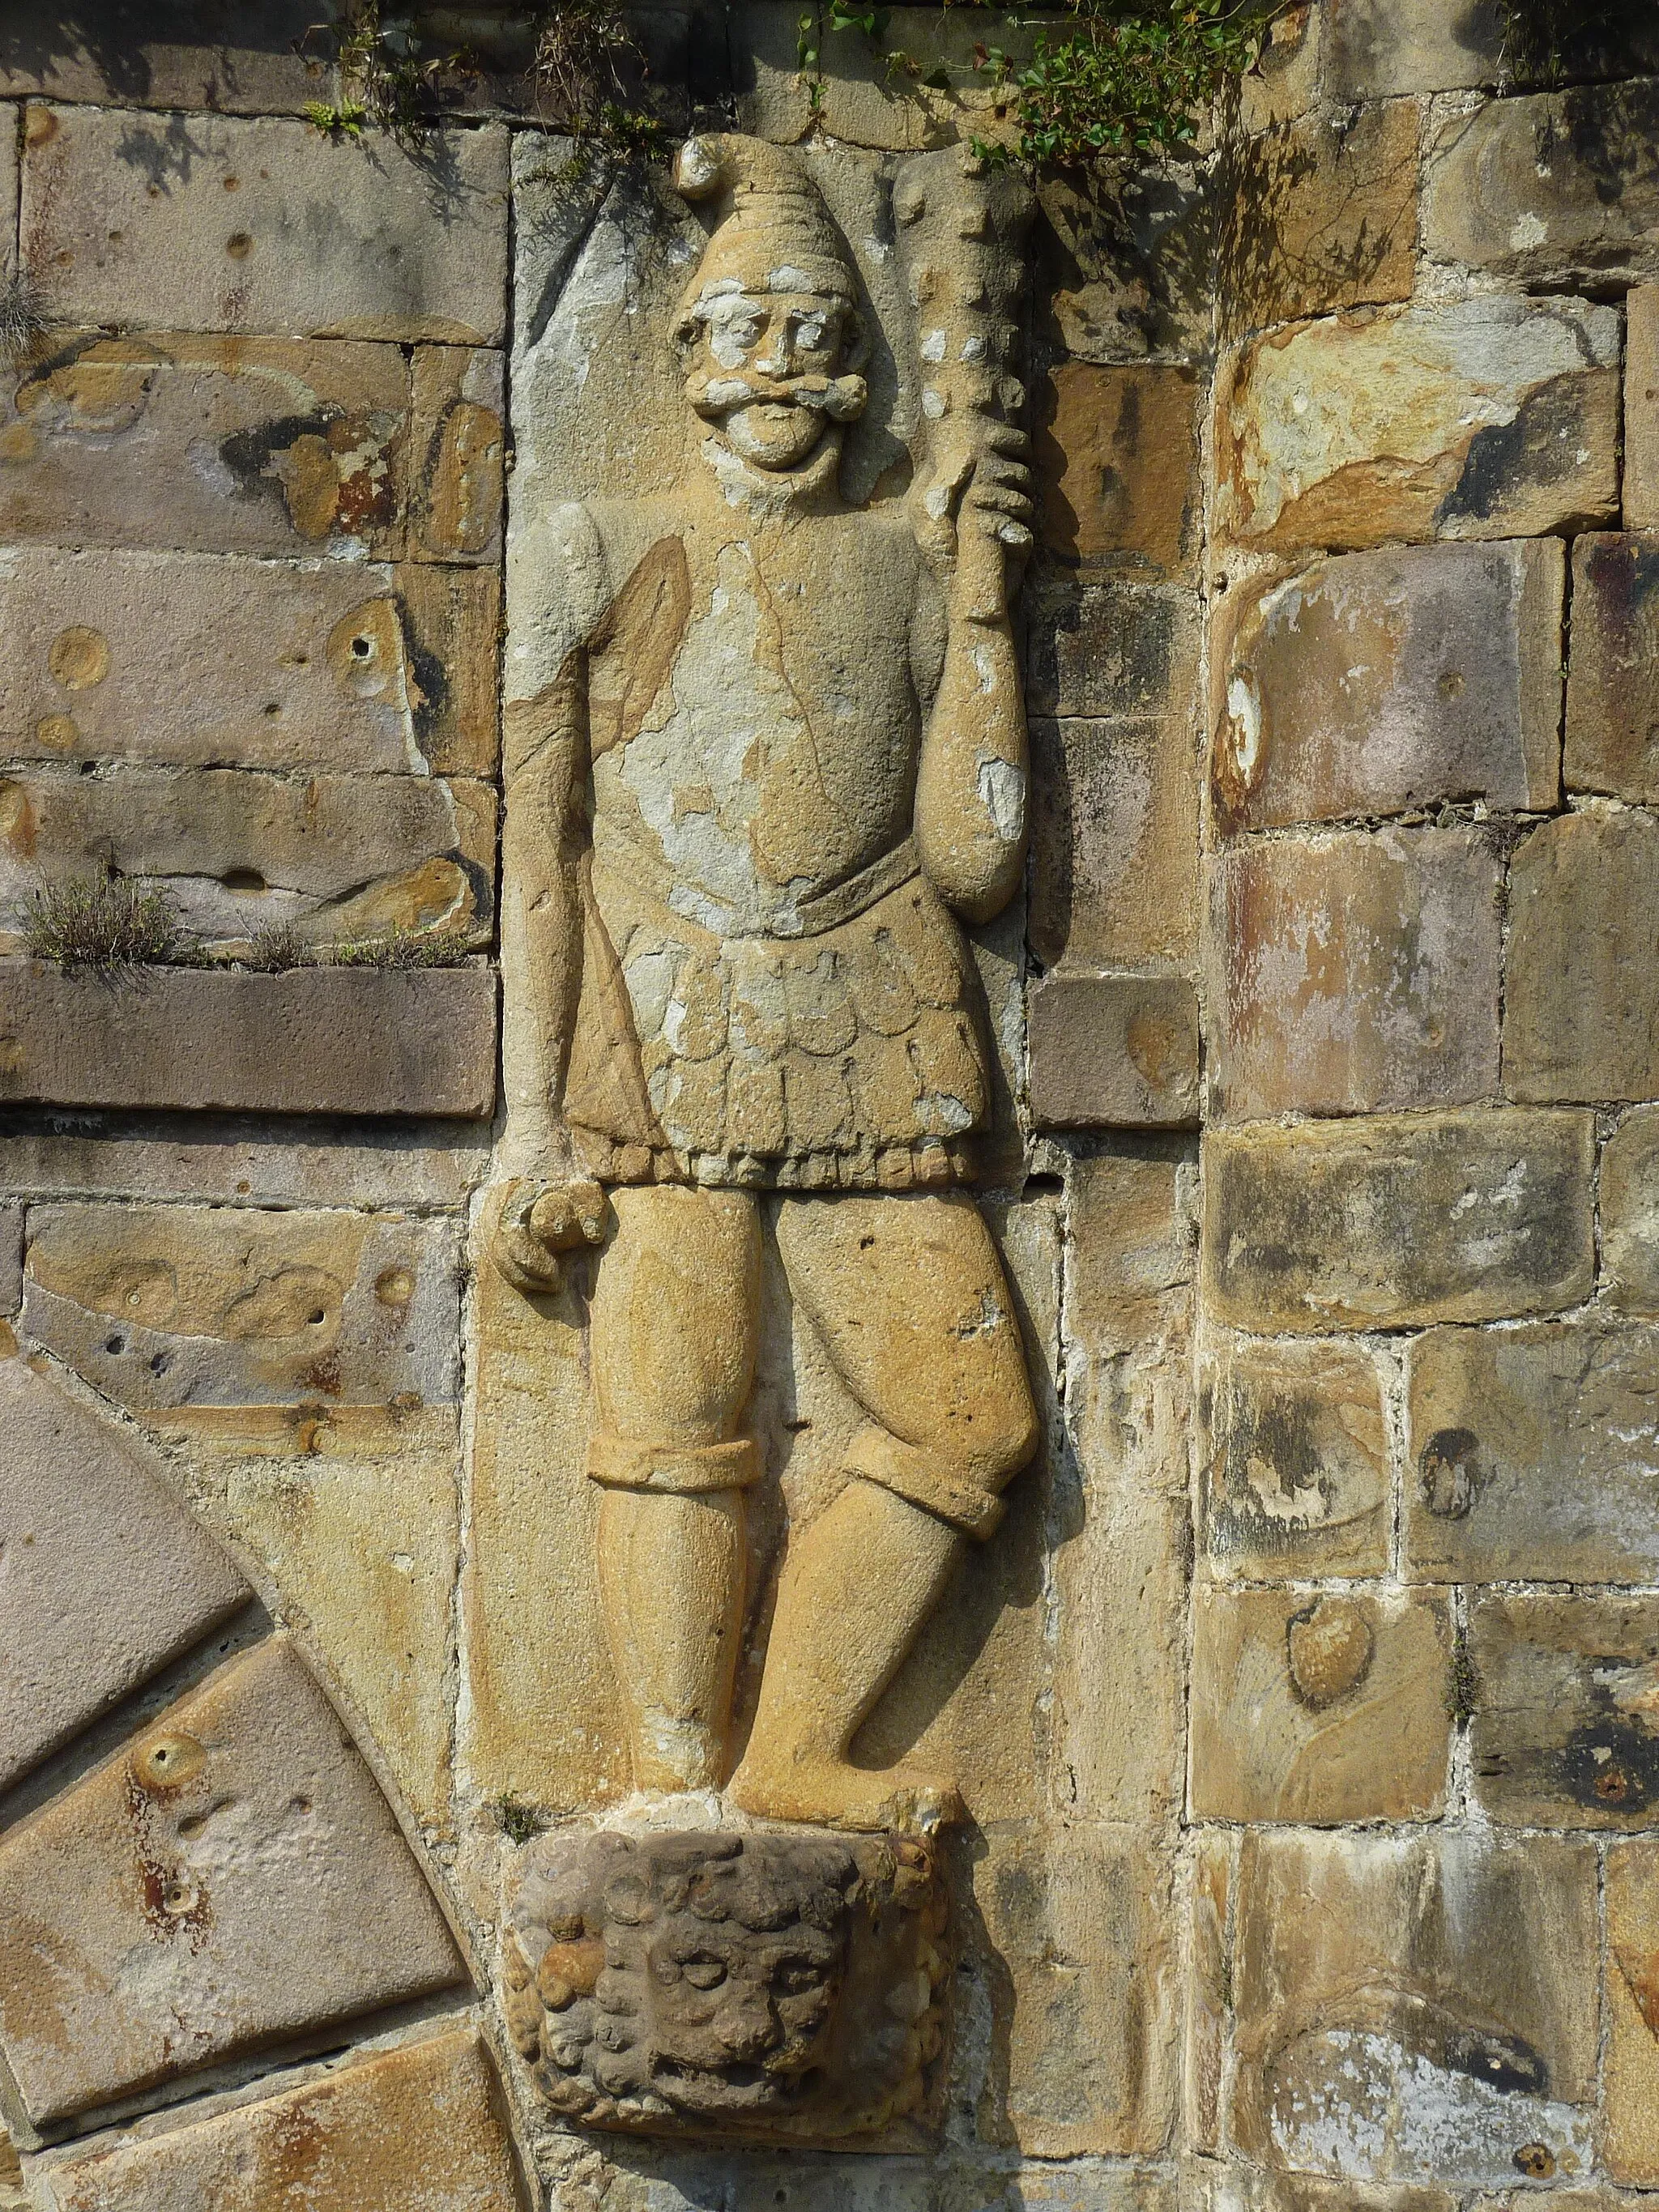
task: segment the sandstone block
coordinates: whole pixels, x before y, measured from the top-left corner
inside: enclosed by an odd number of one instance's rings
[[[1650,1826],[1659,1796],[1659,1604],[1653,1600],[1574,1595],[1485,1595],[1472,1608],[1468,1650],[1477,1680],[1471,1740],[1475,1794],[1493,1820],[1515,1827],[1625,1828]]]
[[[414,550],[434,560],[499,562],[505,482],[503,356],[498,351],[446,347],[421,347],[415,355],[413,388],[415,468],[418,487]]]
[[[1236,143],[1230,154],[1218,293],[1227,324],[1239,331],[1363,305],[1407,299],[1413,286],[1417,224],[1419,112],[1415,101],[1397,100],[1334,114],[1326,111],[1287,120]]]
[[[0,151],[0,224],[15,224],[21,187],[21,161],[15,148],[9,147]],[[9,279],[16,270],[15,228],[0,232],[0,274]],[[9,120],[12,111],[6,111]]]
[[[317,17],[308,0],[114,0],[91,20],[44,26],[9,39],[0,61],[0,96],[33,95],[66,100],[170,109],[210,109],[231,112],[299,112],[329,92],[331,77],[323,63],[298,49]]]
[[[1650,1419],[1651,1378],[1659,1330],[1572,1322],[1491,1334],[1467,1329],[1435,1329],[1410,1347],[1405,1545],[1412,1572],[1425,1579],[1518,1579],[1646,1583],[1659,1574],[1659,1450]]]
[[[94,331],[54,331],[44,352],[0,380],[0,539],[264,555],[401,556],[409,487],[410,374],[397,347],[175,334],[111,337]]]
[[[0,1482],[0,1553],[7,1570],[0,1583],[0,1789],[9,1786],[43,1757],[194,1644],[247,1599],[247,1587],[223,1554],[198,1528],[127,1436],[88,1411],[51,1380],[12,1358],[0,1361],[0,1396],[7,1442],[4,1482]]]
[[[279,2037],[313,2034],[365,2012],[462,1982],[465,1974],[453,1937],[386,1802],[339,1722],[285,1640],[278,1637],[222,1668],[124,1750],[0,1840],[0,2041],[32,2122],[54,2121],[174,2079]]]
[[[1070,1199],[1070,1237],[1066,1249],[1066,1308],[1070,1342],[1090,1357],[1104,1357],[1156,1340],[1165,1332],[1172,1310],[1185,1316],[1194,1271],[1192,1231],[1186,1204],[1191,1167],[1179,1159],[1103,1152],[1073,1161]]]
[[[1595,810],[1559,817],[1533,833],[1516,850],[1511,865],[1504,1036],[1504,1084],[1509,1097],[1528,1101],[1640,1099],[1659,1092],[1659,1026],[1644,978],[1659,921],[1659,823],[1645,813]]]
[[[455,1226],[343,1212],[70,1204],[32,1209],[23,1328],[106,1395],[143,1417],[276,1406],[333,1413],[369,1406],[405,1413],[454,1402],[459,1391],[459,1257]]]
[[[63,768],[39,766],[0,779],[0,897],[15,926],[0,926],[0,951],[21,951],[21,926],[38,885],[102,869],[161,884],[173,901],[181,929],[225,953],[247,949],[261,928],[289,925],[307,944],[327,945],[376,939],[395,926],[413,933],[436,929],[487,944],[493,904],[495,813],[494,793],[483,783],[453,786],[429,777],[315,775],[304,781],[244,769],[127,770],[92,781]]]
[[[1210,1312],[1236,1328],[1302,1334],[1526,1315],[1577,1305],[1594,1280],[1589,1189],[1594,1153],[1593,1121],[1588,1114],[1495,1111],[1212,1133],[1206,1139],[1204,1285]]]
[[[126,758],[161,764],[426,772],[422,740],[443,727],[446,689],[464,689],[473,678],[445,676],[454,643],[481,641],[447,622],[429,586],[421,592],[418,640],[405,630],[398,600],[399,578],[424,573],[347,562],[268,562],[208,556],[24,548],[0,556],[0,744],[12,759],[46,761]]]
[[[1562,284],[1659,276],[1659,82],[1647,81],[1608,87],[1577,85],[1564,91],[1491,102],[1473,115],[1447,118],[1427,154],[1424,228],[1425,250],[1435,259],[1483,269],[1528,284]]]
[[[23,1212],[20,1206],[0,1206],[0,1316],[15,1315],[21,1302],[22,1287],[21,1267],[23,1230]]]
[[[1194,1819],[1316,1823],[1432,1819],[1444,1806],[1451,1734],[1449,1700],[1450,1626],[1445,1606],[1414,1597],[1206,1590],[1199,1595],[1194,1647],[1190,1804]]]
[[[1387,1436],[1377,1359],[1370,1350],[1335,1343],[1267,1346],[1242,1340],[1218,1346],[1207,1358],[1200,1377],[1199,1407],[1204,1437],[1204,1523],[1212,1571],[1251,1580],[1300,1575],[1313,1577],[1382,1575],[1390,1565],[1392,1504]]]
[[[1254,2172],[1247,2169],[1219,2167],[1204,2179],[1208,2191],[1196,2198],[1197,2212],[1456,2212],[1458,2200],[1449,2192],[1433,2186],[1407,2184],[1363,2185],[1351,2181],[1323,2180],[1305,2175]],[[1589,2208],[1577,2206],[1573,2212],[1589,2212]]]
[[[1230,2020],[1228,1938],[1235,1844],[1230,1832],[1202,1828],[1195,1832],[1188,1902],[1189,1959],[1183,2069],[1183,2111],[1187,2142],[1197,2151],[1213,2154],[1219,2148]]]
[[[1159,1839],[1142,1830],[1064,1826],[1045,1831],[1018,1827],[993,1829],[988,1850],[973,1869],[974,1897],[988,1939],[1013,1983],[1007,2086],[1008,2124],[1021,2149],[1032,2157],[1071,2158],[1089,2153],[1148,2154],[1161,2148],[1171,2121],[1179,2063],[1179,2028],[1170,1860]]]
[[[736,52],[742,55],[748,81],[738,99],[739,128],[763,138],[793,145],[816,125],[850,144],[900,152],[940,145],[986,126],[995,102],[990,82],[973,67],[982,27],[925,7],[897,7],[884,15],[882,47],[912,56],[920,74],[894,74],[875,41],[830,32],[827,21],[817,42],[817,63],[803,68],[797,19],[773,5],[748,5],[738,10],[732,27]],[[1010,58],[1030,59],[1031,36],[1016,26],[1009,35]]]
[[[1058,169],[1040,173],[1035,185],[1045,220],[1036,234],[1034,299],[1039,330],[1054,353],[1105,363],[1153,357],[1191,362],[1206,362],[1213,343],[1212,283],[1219,191],[1214,171],[1206,163],[1177,158],[1138,165],[1127,172],[1120,203],[1091,190],[1087,180]]]
[[[405,973],[329,968],[273,974],[148,969],[142,987],[112,988],[33,963],[0,963],[0,1100],[98,1106],[161,1106],[244,1111],[485,1117],[495,1096],[495,978],[481,966]]]
[[[414,1421],[383,1420],[374,1453],[349,1414],[324,1416],[303,1458],[298,1441],[289,1441],[284,1455],[220,1458],[224,1491],[214,1518],[244,1551],[264,1565],[280,1597],[285,1618],[307,1629],[331,1675],[366,1727],[406,1806],[428,1831],[443,1833],[451,1826],[453,1645],[451,1611],[458,1565],[458,1473],[454,1449],[422,1448]],[[222,1433],[186,1443],[207,1443],[216,1455],[234,1453],[234,1443]]]
[[[1549,538],[1474,546],[1443,545],[1352,554],[1329,560],[1267,591],[1242,624],[1232,645],[1224,719],[1215,744],[1212,781],[1224,826],[1257,829],[1299,822],[1391,814],[1473,797],[1498,810],[1542,811],[1558,799],[1565,556],[1559,541]]]
[[[1619,328],[1614,310],[1570,298],[1528,301],[1485,294],[1470,299],[1361,310],[1285,329],[1245,347],[1218,408],[1218,525],[1222,533],[1261,548],[1364,549],[1393,539],[1510,538],[1608,520],[1616,514]]]
[[[1596,1861],[1591,1844],[1532,1838],[1507,1844],[1478,1834],[1437,1836],[1246,1835],[1240,1868],[1234,1973],[1238,2018],[1233,2118],[1237,2144],[1255,2161],[1363,2180],[1502,2183],[1516,2172],[1516,2154],[1536,2145],[1557,2172],[1583,2171],[1591,2163],[1596,2074]]]
[[[1033,590],[1024,608],[1027,638],[1026,698],[1032,714],[1084,716],[1188,715],[1198,672],[1200,638],[1197,602],[1194,593],[1176,587],[1116,580],[1060,587],[1054,585]]]
[[[1197,950],[1198,769],[1188,723],[1173,717],[1132,720],[1079,719],[1032,723],[1034,878],[1029,928],[1032,946],[1046,963],[1121,964],[1189,961]]]
[[[54,319],[75,324],[494,344],[504,335],[508,136],[501,125],[439,132],[422,158],[381,136],[362,144],[330,139],[295,118],[192,117],[187,157],[161,120],[115,108],[36,106],[27,110],[21,212],[26,254]]]
[[[1310,0],[1297,0],[1267,25],[1259,60],[1239,81],[1239,126],[1248,134],[1295,119],[1316,102],[1324,12]]]
[[[1476,0],[1453,14],[1435,0],[1328,0],[1322,75],[1328,96],[1351,101],[1496,82],[1499,74],[1504,27],[1499,0]]]
[[[500,756],[497,663],[501,594],[500,573],[494,568],[414,562],[396,571],[398,610],[406,652],[415,674],[410,702],[416,744],[434,774],[485,777],[495,775]]]
[[[1626,349],[1625,403],[1624,520],[1632,529],[1659,529],[1659,285],[1642,285],[1629,293],[1626,301]]]
[[[1569,789],[1604,793],[1638,803],[1659,799],[1659,535],[1587,533],[1574,543],[1572,648],[1568,676],[1565,773]]]
[[[1195,1125],[1198,1119],[1199,1012],[1194,987],[1183,978],[1050,973],[1033,988],[1030,1002],[1030,1101],[1033,1121],[1038,1128],[1102,1126],[1173,1127]]]
[[[1646,2184],[1659,2180],[1659,1844],[1646,1838],[1617,1843],[1609,1849],[1607,1875],[1607,1957],[1605,1994],[1609,2023],[1606,2083],[1607,2166],[1618,2180]]]
[[[1034,452],[1039,486],[1042,543],[1060,561],[1085,567],[1111,566],[1144,573],[1152,580],[1194,581],[1200,520],[1198,380],[1188,368],[1137,364],[1109,368],[1071,359],[1057,364],[1043,390]]]
[[[1217,861],[1212,876],[1211,999],[1218,1009],[1212,1105],[1234,1119],[1292,1111],[1322,1113],[1464,1104],[1498,1090],[1501,855],[1478,830],[1391,830],[1314,841],[1295,837],[1237,847]]]
[[[137,2130],[137,2137],[47,2168],[52,2212],[295,2212],[306,2202],[374,2212],[523,2212],[527,2201],[512,2151],[500,2085],[483,2041],[471,2032],[446,2033],[368,2057],[267,2099],[239,2104],[192,2124]]]
[[[1613,1133],[1603,1152],[1599,1188],[1602,1256],[1607,1292],[1614,1305],[1635,1312],[1659,1313],[1659,1108],[1645,1107],[1634,1109]]]
[[[1190,1350],[1184,1315],[1190,1294],[1181,1291],[1120,1315],[1115,1346],[1109,1335],[1093,1358],[1073,1362],[1066,1395],[1076,1470],[1057,1482],[1056,1510],[1073,1534],[1060,1549],[1053,1574],[1059,1630],[1050,1723],[1057,1809],[1063,1817],[1111,1820],[1166,1819],[1177,1812],[1182,1794],[1186,1664],[1184,1628],[1189,1547]]]
[[[298,1141],[248,1132],[246,1124],[187,1124],[183,1131],[139,1115],[77,1115],[74,1128],[64,1129],[61,1116],[40,1116],[33,1127],[15,1113],[7,1135],[0,1185],[38,1197],[190,1198],[200,1205],[215,1202],[459,1211],[488,1172],[488,1152],[476,1130],[377,1131],[367,1142]]]

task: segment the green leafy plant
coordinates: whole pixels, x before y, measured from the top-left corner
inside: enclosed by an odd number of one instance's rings
[[[464,933],[446,928],[415,933],[397,927],[380,936],[336,946],[329,956],[329,964],[342,967],[403,970],[457,965],[465,959],[470,948]]]
[[[310,102],[305,112],[314,127],[330,135],[359,138],[367,123],[387,131],[401,141],[417,143],[425,137],[428,115],[442,80],[472,70],[471,58],[463,50],[428,50],[408,15],[386,15],[381,0],[355,0],[343,23],[313,25],[304,43],[319,34],[331,40],[341,88],[337,102]]]
[[[88,971],[110,982],[128,979],[142,968],[166,964],[196,964],[197,944],[180,927],[176,903],[166,890],[149,890],[121,876],[76,877],[47,883],[23,904],[21,933],[25,947],[34,957],[54,963],[70,972]]]
[[[543,1832],[544,1824],[538,1813],[509,1793],[497,1801],[495,1809],[500,1827],[514,1844],[522,1845]]]
[[[1503,60],[1506,74],[1528,82],[1557,82],[1595,59],[1595,48],[1632,27],[1632,0],[1498,0],[1504,24]]]
[[[536,44],[530,70],[544,121],[595,149],[622,157],[651,157],[665,150],[666,137],[662,122],[637,100],[631,87],[644,68],[645,54],[616,0],[553,0],[535,12]]]
[[[1039,29],[1030,60],[1019,65],[995,48],[985,48],[977,64],[1007,95],[1012,138],[978,149],[991,155],[1011,152],[1027,166],[1076,166],[1170,154],[1191,145],[1204,111],[1228,82],[1251,68],[1260,54],[1263,34],[1282,0],[1164,0],[1158,5],[1122,6],[1111,0],[1071,0],[1075,30]]]

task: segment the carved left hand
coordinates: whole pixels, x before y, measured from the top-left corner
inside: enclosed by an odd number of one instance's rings
[[[1029,440],[1021,428],[978,418],[957,442],[936,451],[931,469],[911,494],[912,520],[918,543],[948,587],[958,583],[976,611],[1000,611],[1018,584],[1033,544]]]

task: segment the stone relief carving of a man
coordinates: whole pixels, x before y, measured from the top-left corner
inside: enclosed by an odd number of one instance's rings
[[[601,1244],[592,1299],[592,1479],[603,1487],[599,1560],[603,1606],[629,1718],[636,1785],[668,1791],[721,1785],[744,1601],[744,1493],[761,1471],[744,1421],[756,1367],[763,1224],[771,1221],[791,1291],[866,1418],[835,1500],[788,1540],[756,1720],[728,1796],[752,1814],[865,1829],[952,1812],[948,1779],[857,1769],[847,1749],[934,1604],[965,1543],[995,1528],[1001,1490],[1032,1455],[1037,1429],[1011,1293],[968,1182],[988,1089],[971,963],[955,920],[996,915],[1018,883],[1025,847],[1026,734],[1007,599],[1029,533],[1022,436],[990,416],[952,420],[946,370],[935,371],[929,468],[906,507],[850,507],[838,489],[844,428],[865,406],[865,339],[850,253],[803,166],[786,150],[731,136],[691,141],[676,173],[686,196],[717,198],[718,218],[672,331],[702,437],[701,470],[650,501],[593,499],[540,517],[519,552],[535,617],[518,631],[507,742],[507,916],[534,1008],[536,1091],[557,1104],[562,1126],[507,1194],[495,1247],[502,1268],[526,1287],[556,1280],[561,1252]],[[927,330],[921,359],[998,366],[972,317]]]

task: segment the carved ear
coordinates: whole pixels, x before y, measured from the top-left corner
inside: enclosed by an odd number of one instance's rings
[[[676,321],[671,333],[672,343],[683,365],[688,365],[696,349],[705,325],[704,318],[699,313],[688,310],[681,314]]]
[[[843,310],[844,338],[842,367],[847,372],[858,372],[866,365],[872,351],[872,339],[866,319],[857,306],[848,303]]]

